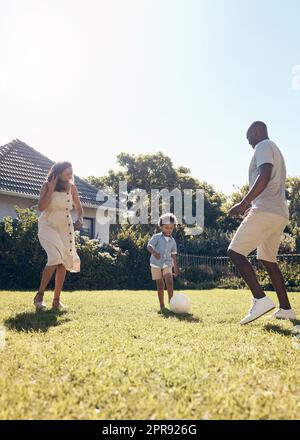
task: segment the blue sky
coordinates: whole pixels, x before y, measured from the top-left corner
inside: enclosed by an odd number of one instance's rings
[[[72,161],[77,175],[102,175],[116,166],[116,155],[122,151],[138,154],[161,151],[170,156],[176,166],[183,165],[190,168],[194,176],[207,181],[227,193],[246,182],[248,167],[252,152],[245,138],[246,129],[253,120],[262,119],[268,124],[271,138],[279,145],[285,155],[290,175],[299,175],[300,115],[300,88],[292,86],[294,66],[300,65],[300,2],[296,0],[281,1],[277,0],[182,0],[48,0],[0,0],[0,123],[0,145],[17,137],[55,160],[67,159]]]

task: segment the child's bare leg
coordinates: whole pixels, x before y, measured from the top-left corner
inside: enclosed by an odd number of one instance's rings
[[[170,302],[173,296],[174,291],[173,276],[172,274],[168,274],[164,277],[168,293],[169,301]]]
[[[156,280],[158,296],[159,301],[161,309],[163,309],[165,307],[164,302],[164,280],[162,279],[158,279],[160,280]]]

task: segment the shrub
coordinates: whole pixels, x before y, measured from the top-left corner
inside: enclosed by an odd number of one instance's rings
[[[77,274],[67,274],[64,288],[71,290],[80,289],[136,289],[154,287],[150,276],[149,263],[149,255],[146,248],[149,236],[143,236],[138,228],[129,227],[122,230],[117,238],[111,245],[101,246],[98,240],[92,240],[76,232],[76,243],[77,251],[81,259],[81,272]],[[6,217],[0,224],[0,289],[37,289],[40,281],[41,273],[46,262],[46,254],[38,241],[38,221],[36,213],[29,209],[17,209],[17,219]],[[53,278],[48,288],[53,288],[54,282]]]
[[[300,288],[300,269],[298,264],[290,264],[286,262],[280,262],[279,265],[284,277],[286,286],[289,291],[298,291]],[[257,272],[261,284],[264,289],[269,290],[274,290],[274,289],[269,276],[265,270],[259,269]]]
[[[37,217],[35,213],[29,209],[17,209],[18,217],[15,221],[11,217],[6,217],[1,224],[0,229],[0,257],[1,279],[1,288],[10,289],[18,288],[19,289],[25,289],[37,287],[37,280],[39,279],[41,271],[46,261],[45,254],[39,243],[37,235]]]
[[[92,240],[76,233],[76,247],[81,260],[81,272],[77,274],[67,274],[65,288],[70,290],[81,289],[155,289],[155,284],[151,279],[149,267],[149,254],[147,250],[147,244],[150,236],[144,232],[141,226],[123,226],[115,235],[111,245],[101,246],[98,240]],[[0,289],[38,289],[41,273],[46,262],[46,254],[39,242],[37,234],[38,230],[37,214],[29,209],[17,209],[18,217],[15,221],[7,216],[0,224]],[[230,262],[227,266],[212,266],[206,265],[192,266],[185,269],[181,277],[175,279],[175,289],[206,289],[218,287],[223,288],[242,288],[246,286],[241,278],[235,276]],[[191,249],[199,250],[209,236],[212,241],[206,244],[206,250],[212,253],[214,249],[218,251],[227,247],[229,239],[229,235],[210,230],[201,237],[191,239]],[[294,265],[282,262],[280,265],[289,290],[300,290],[300,274],[299,265]],[[257,272],[264,289],[272,289],[272,284],[266,272],[260,268]],[[287,249],[294,249],[295,241],[286,235],[282,245]],[[53,279],[49,287],[53,287]],[[220,238],[219,248],[216,247]],[[179,230],[176,234],[183,232]]]
[[[226,256],[227,250],[233,235],[232,233],[227,233],[220,230],[210,229],[205,229],[201,235],[193,237],[182,237],[178,244],[179,251],[186,254],[196,255],[219,256]]]

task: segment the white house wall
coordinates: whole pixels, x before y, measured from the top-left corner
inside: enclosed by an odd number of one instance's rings
[[[0,194],[0,220],[1,220],[6,216],[10,216],[14,218],[16,217],[15,205],[23,209],[27,208],[31,208],[32,206],[37,204],[39,202],[35,199],[30,199],[14,196]]]
[[[95,228],[94,232],[95,238],[101,239],[100,240],[102,244],[108,244],[109,242],[109,222],[106,221],[105,224],[101,224],[105,221],[104,210],[99,209],[98,211],[97,218],[96,218],[96,214],[97,210],[96,209],[83,207],[84,213],[84,217],[91,218],[95,219],[94,222],[94,228]],[[76,213],[73,214],[76,215]]]

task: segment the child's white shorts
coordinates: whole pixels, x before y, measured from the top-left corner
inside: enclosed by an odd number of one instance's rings
[[[165,276],[169,274],[173,275],[172,274],[172,267],[166,267],[162,269],[158,267],[155,267],[151,266],[152,281],[153,280],[159,280],[164,279]]]

